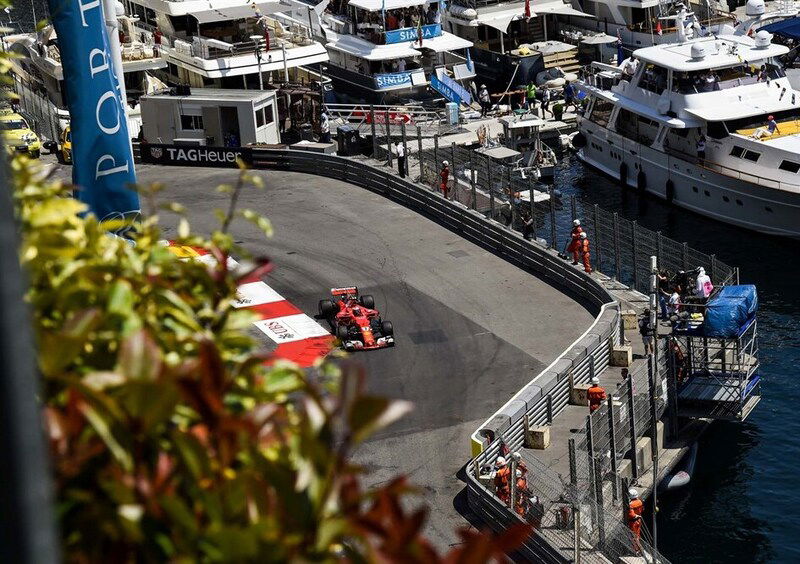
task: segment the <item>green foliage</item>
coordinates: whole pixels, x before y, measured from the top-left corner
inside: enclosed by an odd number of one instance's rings
[[[160,185],[141,191],[149,212],[130,242],[113,236],[92,216],[80,217],[85,207],[70,197],[70,188],[44,178],[33,162],[18,156],[13,162],[15,207],[22,238],[20,257],[30,279],[29,301],[38,342],[38,362],[44,382],[42,401],[53,461],[60,527],[66,559],[77,562],[152,561],[190,562],[375,560],[434,563],[440,559],[420,534],[425,512],[405,513],[399,499],[409,488],[401,478],[379,490],[365,493],[359,486],[360,469],[349,463],[350,450],[375,430],[407,412],[408,404],[363,395],[364,375],[351,364],[324,363],[309,373],[285,362],[269,366],[245,330],[253,319],[248,311],[232,307],[238,280],[268,272],[272,264],[265,257],[249,257],[235,273],[225,266],[228,254],[244,255],[227,232],[237,217],[255,224],[269,235],[271,224],[252,210],[235,211],[235,203],[240,191],[260,182],[243,169],[237,184],[222,189],[231,195],[231,207],[220,215],[222,227],[206,239],[192,233],[188,222],[181,221],[178,243],[205,248],[218,259],[214,268],[192,260],[182,260],[162,242],[157,212],[184,213],[181,205],[156,205]],[[527,533],[520,528],[495,541],[474,533],[464,533],[465,545],[447,558],[451,561],[474,562],[485,560],[516,544]]]

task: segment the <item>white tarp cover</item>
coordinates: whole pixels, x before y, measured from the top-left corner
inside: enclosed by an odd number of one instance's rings
[[[420,48],[429,49],[438,52],[446,52],[461,49],[469,48],[473,46],[473,42],[459,37],[453,34],[443,31],[442,35],[423,40],[421,47],[418,41],[412,42],[411,45],[414,48]]]
[[[565,4],[562,0],[552,0],[548,1],[535,3],[531,0],[531,9],[538,15],[556,14],[592,18],[595,16],[583,12],[574,8],[569,4]],[[524,12],[524,3],[523,5],[523,14]]]
[[[249,3],[238,6],[206,10],[193,12],[188,14],[197,19],[199,24],[209,23],[213,22],[238,20],[256,17],[256,7],[262,16],[276,13],[286,9],[287,5],[283,4],[277,0],[272,2]]]
[[[349,5],[368,11],[381,11],[382,9],[389,10],[418,6],[427,4],[432,0],[385,0],[385,5],[383,0],[350,0]]]
[[[375,45],[370,42],[352,35],[340,35],[336,41],[327,44],[327,47],[353,55],[368,60],[387,60],[399,58],[407,58],[421,55],[421,52],[413,48],[411,43],[402,43],[386,45]]]
[[[509,9],[491,11],[479,13],[476,20],[479,24],[490,26],[506,34],[511,21],[525,19],[524,8],[524,2],[521,2],[514,7]],[[569,15],[583,17],[595,17],[574,8],[570,5],[565,3],[561,0],[552,0],[545,2],[535,2],[531,0],[530,4],[531,14],[531,18],[543,15],[552,14]]]

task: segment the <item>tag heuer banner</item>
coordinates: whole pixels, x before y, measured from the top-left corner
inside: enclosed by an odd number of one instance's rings
[[[77,198],[88,204],[90,211],[102,220],[129,217],[139,212],[138,194],[127,187],[136,182],[133,160],[125,112],[113,66],[104,20],[101,0],[48,0],[50,12],[57,35],[66,86],[67,102],[71,117],[71,129],[73,152],[73,183],[78,187]]]

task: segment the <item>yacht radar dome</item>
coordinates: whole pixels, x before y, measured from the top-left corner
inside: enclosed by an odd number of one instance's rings
[[[767,31],[762,29],[755,34],[755,47],[758,49],[764,49],[770,46],[773,36]]]
[[[749,17],[755,17],[760,16],[765,14],[765,0],[748,0],[746,4],[745,10],[745,14]]]
[[[694,60],[703,60],[707,54],[705,45],[702,43],[694,43],[691,47],[691,58]]]

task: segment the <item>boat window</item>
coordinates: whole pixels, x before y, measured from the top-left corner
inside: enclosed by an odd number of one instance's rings
[[[753,162],[757,162],[760,157],[760,153],[751,150],[747,150],[739,146],[734,146],[729,154],[734,157],[739,158]]]
[[[737,158],[741,158],[744,152],[744,148],[738,146],[734,146],[731,151],[730,155]]]
[[[659,94],[661,94],[667,86],[667,70],[668,69],[651,64],[647,64],[637,85],[644,89]]]
[[[606,126],[610,119],[614,106],[611,102],[599,98],[595,100],[591,113],[589,117],[590,121],[602,126]]]
[[[793,173],[797,173],[800,169],[800,163],[796,163],[788,160],[783,160],[779,167],[779,169]]]
[[[742,156],[743,159],[748,160],[752,162],[757,162],[760,157],[760,153],[754,152],[755,151],[746,150]]]
[[[659,124],[655,121],[622,108],[619,112],[616,122],[616,130],[624,136],[636,142],[646,145],[651,145],[655,139],[659,129]]]
[[[181,115],[181,130],[203,130],[203,120],[202,116],[192,115]]]

